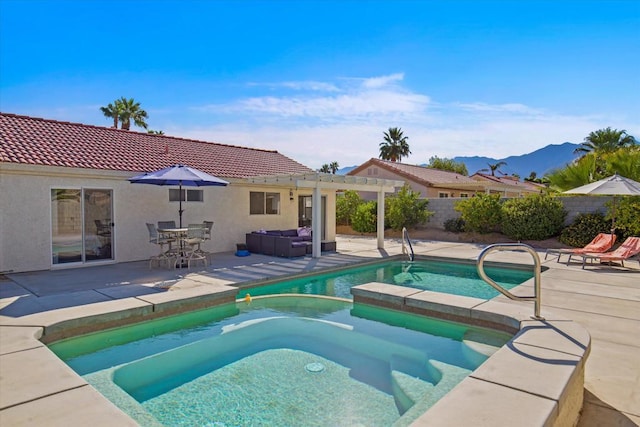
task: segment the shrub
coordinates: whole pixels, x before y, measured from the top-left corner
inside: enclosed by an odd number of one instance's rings
[[[461,218],[465,224],[465,231],[473,231],[483,233],[497,231],[501,222],[502,215],[500,195],[496,194],[478,194],[473,197],[457,202],[454,207],[456,211],[461,212]]]
[[[461,218],[453,218],[446,220],[444,223],[444,229],[447,231],[457,233],[463,232],[465,229],[465,221]]]
[[[354,214],[351,218],[351,226],[355,231],[363,233],[375,232],[377,229],[377,202],[372,201],[359,204]]]
[[[336,201],[336,223],[339,225],[349,225],[352,217],[355,213],[358,206],[364,202],[356,191],[348,190],[342,194],[337,196]]]
[[[615,225],[617,233],[621,239],[625,239],[631,236],[640,236],[640,195],[631,197],[617,198],[615,212]],[[610,222],[612,214],[610,210],[606,218]],[[611,206],[611,203],[607,203],[607,206]]]
[[[566,213],[560,200],[545,194],[537,194],[523,198],[511,199],[505,202],[502,207],[502,229],[504,234],[509,237],[518,240],[542,240],[557,235],[562,229]]]
[[[385,201],[385,224],[395,230],[400,230],[404,227],[411,228],[426,222],[433,213],[427,210],[428,203],[428,199],[420,199],[420,193],[413,191],[407,184],[394,195],[389,197]]]
[[[563,229],[559,237],[559,241],[568,245],[575,247],[582,247],[589,243],[597,234],[603,232],[608,233],[610,230],[610,224],[602,214],[598,213],[578,214],[572,224]]]

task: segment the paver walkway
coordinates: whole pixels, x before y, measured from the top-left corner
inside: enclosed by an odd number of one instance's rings
[[[542,303],[544,307],[580,323],[590,331],[592,339],[592,350],[586,366],[585,385],[585,402],[579,427],[640,425],[640,264],[635,261],[628,262],[626,269],[595,266],[582,270],[578,264],[567,266],[551,258],[542,264],[548,268],[542,275]],[[401,243],[395,240],[385,240],[385,250],[376,250],[376,239],[341,235],[337,238],[338,252],[318,259],[304,258],[286,259],[255,255],[245,258],[234,257],[232,253],[216,254],[212,264],[207,269],[179,270],[149,270],[146,261],[86,268],[14,274],[0,280],[0,326],[14,323],[17,318],[34,313],[110,300],[216,284],[228,284],[257,281],[284,275],[335,267],[401,253]],[[475,260],[485,245],[430,241],[415,241],[413,246],[417,254]],[[489,255],[488,261],[531,263],[530,254],[514,252],[501,252]],[[528,281],[514,292],[531,292],[532,284]]]

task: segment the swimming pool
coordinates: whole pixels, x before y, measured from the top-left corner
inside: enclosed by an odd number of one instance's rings
[[[357,304],[333,298],[301,296],[274,296],[221,306],[53,343],[50,348],[86,380],[142,425],[210,425],[215,426],[248,425],[369,425],[408,425],[511,338],[507,334],[380,308]]]
[[[350,290],[352,286],[373,282],[378,282],[420,289],[486,299],[492,299],[500,294],[478,276],[475,263],[466,263],[441,260],[420,260],[412,262],[397,260],[357,267],[353,267],[339,271],[298,278],[241,290],[238,297],[244,297],[248,292],[251,296],[290,293],[325,295],[351,299]],[[485,270],[487,274],[506,289],[510,289],[533,277],[532,269],[497,267],[487,266]]]

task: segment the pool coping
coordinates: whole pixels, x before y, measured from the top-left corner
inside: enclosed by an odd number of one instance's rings
[[[431,292],[374,282],[352,288],[355,303],[365,303],[517,333],[511,341],[411,425],[417,426],[428,425],[513,425],[514,418],[522,425],[575,425],[582,405],[585,362],[590,350],[590,337],[587,331],[576,323],[543,311],[547,321],[541,322],[530,319],[531,304],[505,303]],[[53,419],[60,422],[85,420],[94,425],[137,425],[132,419],[96,391],[49,350],[45,343],[85,333],[232,302],[243,287],[216,285],[156,294],[146,295],[39,313],[17,319],[0,327],[3,342],[0,369],[0,413],[4,422],[18,424],[28,421],[35,425],[45,424]],[[42,386],[42,377],[57,379]],[[532,415],[525,420],[522,416],[523,408]],[[465,406],[454,402],[458,399],[465,399]]]
[[[531,317],[533,310],[532,304],[516,304],[431,292],[374,282],[351,288],[355,304],[372,305],[514,333],[513,338],[432,407],[413,422],[410,426],[443,426],[460,425],[489,426],[512,426],[516,419],[519,426],[571,426],[577,424],[583,403],[584,372],[591,345],[590,333],[579,324],[543,309],[542,315],[546,320],[536,320]]]

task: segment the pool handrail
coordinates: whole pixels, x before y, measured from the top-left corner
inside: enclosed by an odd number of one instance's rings
[[[544,317],[540,316],[541,302],[541,264],[539,256],[535,250],[531,246],[520,243],[503,243],[490,245],[483,249],[478,256],[477,263],[477,271],[481,278],[495,289],[505,296],[512,300],[534,301],[534,314],[533,318],[537,320],[544,320]],[[488,276],[484,270],[484,261],[487,255],[493,251],[500,251],[503,250],[514,250],[525,251],[532,255],[534,262],[534,296],[520,296],[514,295],[505,289]]]
[[[406,228],[407,227],[403,227],[402,232],[402,253],[408,255],[410,261],[414,261],[415,256],[409,236],[408,232]],[[405,242],[408,244],[409,250],[407,250],[407,246]]]

